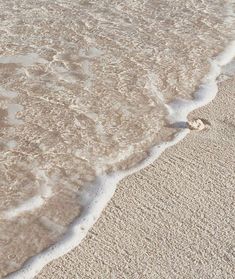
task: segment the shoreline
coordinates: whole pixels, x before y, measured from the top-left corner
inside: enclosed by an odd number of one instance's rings
[[[91,226],[94,224],[99,217],[101,212],[116,190],[116,185],[124,178],[146,167],[151,164],[169,147],[173,146],[183,139],[188,134],[189,130],[187,129],[182,129],[173,140],[154,147],[150,151],[150,156],[137,165],[127,170],[112,174],[99,177],[90,187],[88,200],[86,200],[87,206],[84,213],[79,216],[72,225],[61,241],[52,246],[41,253],[35,256],[27,262],[23,268],[16,272],[4,278],[16,278],[20,276],[23,278],[34,278],[35,275],[39,273],[43,266],[53,260],[67,253],[78,245],[86,235]],[[186,122],[188,114],[192,111],[209,103],[215,96],[217,92],[217,85],[216,78],[220,75],[222,67],[229,63],[235,55],[235,41],[232,41],[225,50],[212,61],[210,73],[203,80],[202,84],[194,95],[195,99],[191,101],[187,100],[177,100],[168,106],[170,116],[170,120],[174,123],[182,122]],[[85,194],[87,196],[87,190]]]
[[[219,94],[210,104],[191,113],[190,117],[194,116],[206,119],[212,123],[210,129],[200,132],[192,132],[182,141],[164,152],[158,160],[149,166],[121,181],[113,198],[102,214],[99,220],[88,233],[86,239],[72,251],[47,265],[35,279],[54,278],[124,278],[134,278],[156,278],[156,273],[162,278],[185,278],[221,278],[225,273],[228,278],[232,278],[233,274],[231,263],[234,259],[233,231],[234,223],[232,208],[234,201],[232,194],[234,178],[234,164],[230,164],[235,146],[233,142],[235,121],[233,110],[235,102],[231,97],[234,93],[235,83],[235,77],[219,83]]]
[[[0,278],[32,279],[49,262],[65,254],[78,245],[96,221],[114,193],[118,182],[125,177],[153,163],[166,148],[174,145],[194,129],[198,130],[211,124],[201,119],[194,119],[188,124],[187,113],[210,102],[217,93],[217,80],[222,68],[235,54],[235,42],[231,42],[231,51],[224,49],[234,36],[234,0],[229,0],[226,6],[223,0],[208,3],[189,1],[182,6],[181,1],[163,1],[106,2],[66,1],[39,5],[27,0],[21,6],[2,3],[4,18],[2,25],[2,48],[0,60],[2,77],[1,98],[1,124],[2,130],[1,151],[1,197]]]

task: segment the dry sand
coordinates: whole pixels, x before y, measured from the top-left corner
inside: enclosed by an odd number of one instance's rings
[[[1,85],[0,90],[0,163],[0,198],[0,277],[19,269],[26,260],[57,241],[66,230],[68,225],[77,217],[84,208],[88,208],[86,185],[103,173],[126,168],[138,162],[146,155],[145,151],[155,144],[173,135],[175,129],[165,127],[166,108],[165,103],[176,97],[190,98],[199,83],[209,70],[210,64],[209,57],[213,58],[220,53],[232,38],[234,26],[232,0],[197,1],[193,0],[173,0],[124,1],[108,0],[92,1],[62,0],[18,1],[14,0],[0,1],[1,16],[0,29],[1,35],[0,58]],[[144,204],[148,204],[146,199],[151,191],[146,183]],[[139,223],[139,213],[130,201],[131,210],[137,213],[136,223]],[[153,184],[159,183],[166,187],[152,172]],[[132,187],[126,186],[129,200]],[[157,167],[155,173],[164,178],[164,176]],[[114,237],[120,237],[115,228]],[[150,208],[158,202],[156,197]],[[161,186],[155,185],[155,192]],[[141,188],[139,181],[135,187]],[[144,227],[151,228],[148,223]],[[124,203],[120,208],[125,209]]]
[[[210,129],[199,132],[193,131],[179,144],[165,151],[163,155],[151,166],[125,179],[119,184],[115,195],[96,224],[91,230],[81,245],[66,255],[48,264],[36,278],[41,279],[55,278],[59,279],[90,278],[94,279],[117,278],[161,278],[188,278],[198,279],[207,278],[234,278],[235,270],[235,214],[234,210],[235,170],[234,156],[235,152],[235,78],[220,83],[220,88],[216,99],[208,106],[194,112],[193,116],[203,118],[211,122]]]

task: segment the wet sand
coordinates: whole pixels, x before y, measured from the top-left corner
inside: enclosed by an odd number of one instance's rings
[[[96,224],[90,231],[81,245],[64,256],[47,265],[35,279],[55,278],[59,279],[89,278],[144,278],[148,279],[165,278],[196,278],[234,278],[235,246],[235,217],[234,206],[235,164],[234,160],[235,150],[235,110],[235,77],[219,83],[219,92],[215,100],[207,106],[192,113],[190,117],[198,117],[208,120],[211,125],[208,129],[200,132],[193,131],[180,143],[165,151],[157,161],[145,169],[125,179],[118,185],[116,193]]]
[[[97,187],[90,191],[91,184],[107,174],[111,176],[116,171],[129,170],[148,157],[151,148],[174,138],[177,128],[171,123],[186,121],[172,116],[179,106],[179,101],[173,107],[169,103],[178,98],[185,98],[184,104],[189,105],[194,95],[199,105],[195,91],[209,70],[211,60],[222,52],[234,36],[234,17],[232,1],[217,0],[211,1],[156,0],[142,1],[87,1],[63,0],[51,1],[11,0],[0,2],[0,7],[2,11],[0,27],[1,37],[0,60],[0,137],[0,243],[0,278],[20,269],[25,262],[36,254],[45,259],[43,251],[61,239],[66,233],[70,224],[80,218],[85,220],[86,228],[90,226],[83,214],[91,208],[92,198],[97,196]],[[89,216],[95,220],[100,213],[95,209]],[[221,66],[220,62],[215,68],[215,73]],[[169,124],[168,113],[173,121]],[[157,176],[162,176],[161,172],[156,171]],[[84,225],[80,230],[85,232]]]

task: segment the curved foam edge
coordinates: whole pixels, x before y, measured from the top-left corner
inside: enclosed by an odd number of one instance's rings
[[[180,131],[172,140],[153,147],[149,152],[149,156],[136,166],[124,171],[121,171],[107,175],[100,176],[88,187],[84,193],[85,208],[81,215],[74,221],[62,239],[54,245],[28,260],[22,269],[5,277],[5,279],[30,279],[40,272],[43,267],[51,261],[65,254],[77,246],[86,235],[88,231],[97,220],[103,210],[113,195],[115,191],[118,182],[125,177],[142,169],[155,161],[165,149],[176,144],[184,138],[190,131],[186,128]],[[192,111],[207,104],[214,99],[218,90],[216,80],[220,74],[223,66],[229,63],[235,56],[235,41],[232,41],[225,50],[214,59],[211,63],[211,69],[209,73],[205,78],[197,91],[194,95],[195,99],[193,100],[187,100],[179,99],[167,105],[166,105],[169,112],[169,121],[173,123],[178,122],[187,122],[187,115]]]

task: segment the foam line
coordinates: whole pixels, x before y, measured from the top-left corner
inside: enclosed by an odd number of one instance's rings
[[[137,165],[127,170],[101,176],[96,179],[89,187],[84,190],[83,195],[85,208],[81,215],[74,221],[61,241],[60,241],[46,250],[28,260],[22,269],[6,277],[8,279],[31,279],[49,262],[63,255],[79,245],[79,244],[86,235],[88,231],[96,221],[108,202],[114,194],[117,184],[120,180],[129,175],[142,169],[156,160],[165,149],[174,145],[183,139],[189,132],[189,130],[185,128],[180,131],[171,141],[165,142],[160,145],[155,146],[151,149],[147,158]],[[216,79],[220,75],[222,67],[229,63],[235,56],[235,41],[232,41],[225,50],[212,61],[210,71],[203,81],[202,84],[194,95],[195,99],[193,100],[187,100],[179,99],[167,105],[169,113],[169,121],[174,122],[185,122],[187,119],[187,115],[193,110],[207,104],[214,99],[218,90]]]
[[[41,196],[36,196],[29,199],[25,202],[21,204],[17,207],[16,208],[12,208],[2,213],[2,217],[6,219],[10,219],[14,218],[23,213],[27,211],[31,211],[42,206],[44,202],[44,201]]]
[[[46,62],[44,59],[40,58],[38,54],[36,53],[31,53],[24,55],[20,55],[4,56],[0,56],[0,63],[3,64],[12,64],[10,63],[17,64],[21,64],[24,66],[28,66],[32,65],[36,63],[40,63],[44,64]]]
[[[1,217],[6,219],[10,219],[14,218],[23,213],[28,211],[29,212],[36,209],[41,207],[45,202],[45,200],[49,198],[53,195],[52,190],[52,186],[49,182],[44,170],[37,170],[36,172],[36,176],[40,179],[42,179],[42,182],[40,186],[40,192],[36,195],[34,197],[30,198],[17,206],[9,209],[3,212]]]

